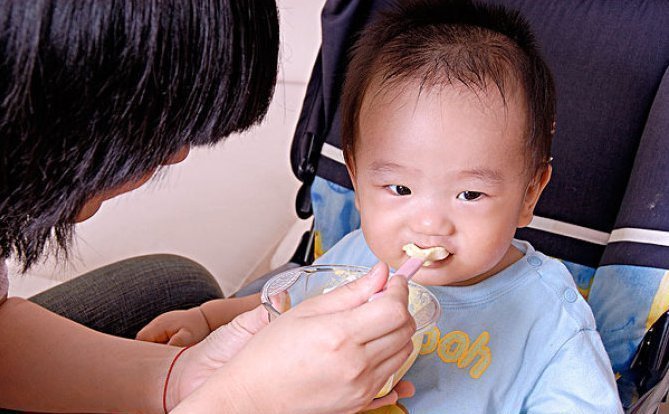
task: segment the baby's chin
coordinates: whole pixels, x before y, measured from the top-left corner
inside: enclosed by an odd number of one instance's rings
[[[425,286],[440,286],[447,285],[454,282],[447,277],[443,269],[422,268],[413,276],[412,281]]]
[[[412,279],[412,281],[425,286],[465,286],[476,282],[476,277],[471,277],[455,274],[453,267],[447,270],[447,263],[441,263],[441,267],[439,261],[431,266],[422,268],[416,273]]]
[[[459,275],[447,274],[444,269],[434,268],[422,268],[416,273],[412,279],[412,281],[424,286],[446,286],[461,287],[475,285],[491,277],[491,275],[482,274],[477,276],[469,277]]]

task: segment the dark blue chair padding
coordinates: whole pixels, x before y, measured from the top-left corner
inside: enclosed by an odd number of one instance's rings
[[[658,170],[656,164],[635,158],[647,121],[655,122],[659,134],[666,111],[655,116],[656,120],[649,120],[649,114],[669,62],[669,1],[584,1],[578,0],[547,2],[532,0],[488,0],[518,10],[530,21],[545,58],[554,75],[558,98],[558,128],[553,144],[554,176],[535,211],[538,216],[592,230],[604,236],[623,225],[669,231],[669,208],[665,202],[669,188],[669,169]],[[338,115],[338,100],[346,63],[346,51],[354,41],[355,35],[376,13],[393,3],[389,0],[331,0],[326,3],[322,17],[322,47],[315,65],[294,139],[291,160],[296,176],[309,184],[313,176],[311,172],[350,189],[351,183],[342,164],[319,154],[323,142],[340,148],[340,125]],[[606,238],[595,242],[540,229],[531,228],[518,231],[518,237],[529,240],[539,249],[551,255],[592,267],[601,264],[631,264],[669,268],[669,247],[660,245],[621,243],[608,249],[604,258]],[[642,207],[639,197],[656,197],[653,218]],[[633,167],[642,177],[631,179]],[[628,188],[628,181],[639,188]],[[649,178],[655,185],[648,188]]]
[[[614,227],[615,229],[640,228],[669,232],[669,68],[665,72],[650,109],[636,154],[632,170]],[[608,243],[600,265],[606,265],[622,263],[631,265],[650,266],[669,268],[669,249],[665,246],[657,246],[626,242]],[[664,42],[669,44],[669,35]]]

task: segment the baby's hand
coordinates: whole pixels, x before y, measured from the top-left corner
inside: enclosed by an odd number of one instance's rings
[[[150,342],[165,343],[176,346],[187,346],[195,344],[201,341],[210,333],[210,329],[206,319],[199,307],[195,307],[187,310],[180,310],[168,312],[160,315],[153,320],[138,332],[135,339]]]

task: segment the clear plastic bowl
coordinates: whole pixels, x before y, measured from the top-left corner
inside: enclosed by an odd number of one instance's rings
[[[364,276],[370,269],[366,267],[341,265],[316,265],[301,267],[289,270],[276,275],[264,284],[261,299],[263,304],[268,310],[271,320],[303,301],[312,297],[329,292],[339,286]],[[439,302],[433,294],[422,285],[409,281],[409,310],[416,322],[416,333],[412,336],[413,348],[412,353],[397,372],[391,376],[379,392],[377,398],[384,396],[390,392],[416,360],[422,346],[425,334],[433,328],[440,315],[441,310]]]

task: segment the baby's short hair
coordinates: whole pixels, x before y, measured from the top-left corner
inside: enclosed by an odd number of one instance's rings
[[[523,89],[521,95],[527,109],[526,136],[531,155],[528,159],[528,167],[534,172],[548,161],[555,120],[555,88],[550,71],[540,55],[528,23],[518,13],[499,6],[487,6],[464,0],[413,0],[399,4],[392,10],[383,14],[363,31],[352,49],[344,86],[341,104],[342,116],[342,146],[347,163],[353,164],[355,145],[358,136],[359,118],[364,97],[370,90],[370,85],[394,85],[417,81],[423,88],[460,83],[476,92],[486,91],[492,81],[505,102],[511,88],[518,85]]]

